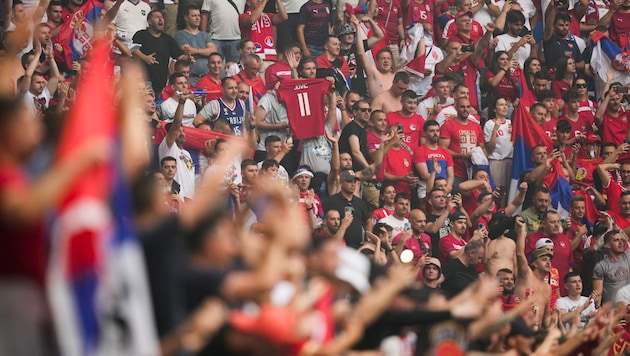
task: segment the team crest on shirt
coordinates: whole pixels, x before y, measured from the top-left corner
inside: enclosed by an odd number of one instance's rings
[[[228,114],[228,109],[224,107],[223,110],[225,114]]]
[[[587,171],[586,168],[582,167],[579,167],[576,172],[575,177],[575,178],[578,182],[579,181],[585,180],[583,179],[587,177],[586,176]]]
[[[146,10],[141,10],[141,14],[142,16],[146,16]]]
[[[269,47],[273,46],[274,42],[273,38],[271,36],[267,36],[264,40],[265,44]]]
[[[416,126],[413,124],[412,124],[409,126],[412,131],[415,131],[416,130]]]
[[[261,44],[256,42],[254,43],[256,50],[257,53],[262,51],[262,47],[263,48]]]

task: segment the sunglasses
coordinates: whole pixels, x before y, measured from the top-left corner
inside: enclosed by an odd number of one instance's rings
[[[362,112],[370,112],[373,110],[370,108],[360,108],[358,109]]]
[[[587,88],[587,85],[585,84],[575,84],[575,87],[578,88]]]

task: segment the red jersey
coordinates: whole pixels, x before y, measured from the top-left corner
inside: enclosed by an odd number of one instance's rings
[[[238,82],[243,82],[250,86],[250,98],[253,103],[253,107],[248,108],[253,112],[254,111],[260,98],[266,93],[265,84],[263,80],[260,76],[257,76],[253,79],[248,78],[243,72],[240,72],[232,77]]]
[[[479,110],[478,100],[476,87],[476,83],[479,70],[485,67],[482,60],[476,64],[471,62],[470,57],[468,57],[458,64],[454,64],[447,68],[447,72],[461,72],[464,78],[463,83],[470,89],[469,98],[471,105],[478,110]]]
[[[435,0],[422,0],[419,2],[415,0],[411,0],[403,16],[403,25],[405,29],[413,23],[427,23],[433,25],[434,23],[434,17],[433,12],[436,7]]]
[[[511,102],[520,97],[519,89],[516,83],[510,76],[513,78],[518,78],[518,74],[515,75],[507,73],[505,74],[496,87],[491,87],[488,83],[497,75],[488,70],[485,74],[485,82],[489,91],[499,96],[504,96]]]
[[[545,121],[541,126],[548,136],[554,140],[555,140],[556,136],[556,128],[558,120],[558,118],[552,117],[551,117],[549,121]]]
[[[603,192],[606,196],[608,209],[616,213],[620,213],[621,212],[619,203],[620,199],[621,193],[627,189],[622,187],[620,183],[616,181],[611,178],[608,187],[603,187]]]
[[[439,258],[443,266],[449,259],[449,252],[460,250],[466,246],[466,241],[462,239],[461,240],[457,238],[451,234],[449,234],[440,239],[439,244]]]
[[[441,128],[440,133],[440,138],[450,139],[450,143],[448,147],[449,151],[457,152],[463,154],[471,152],[473,148],[477,147],[480,142],[484,142],[484,137],[480,125],[467,120],[466,124],[461,123],[459,120],[455,119],[446,121]],[[454,165],[454,174],[456,177],[467,178],[467,164],[465,160],[461,159],[453,159]]]
[[[452,156],[450,152],[439,145],[436,149],[431,149],[426,144],[421,146],[414,151],[414,164],[419,163],[426,163],[429,174],[433,172],[433,164],[432,162],[434,158],[441,167],[441,173],[436,173],[436,177],[443,177],[448,179],[447,170],[448,167],[453,167],[454,165]]]
[[[25,224],[13,221],[3,214],[0,218],[0,231],[2,231],[2,239],[0,243],[0,279],[27,279],[40,285],[44,285],[46,266],[46,244],[43,225],[43,221],[37,220],[33,223]],[[5,191],[25,190],[28,179],[25,174],[17,168],[5,167],[0,171],[0,199]]]
[[[588,248],[593,245],[594,241],[593,237],[588,235],[588,231],[580,237],[580,242],[577,247],[573,252],[574,266],[574,270],[580,271],[583,266],[583,256],[584,250]],[[578,221],[571,220],[571,225],[568,230],[568,236],[571,237],[575,236],[580,226],[587,226]]]
[[[207,103],[213,100],[219,99],[223,94],[223,89],[221,80],[216,81],[207,75],[200,79],[197,83],[197,90],[206,90],[206,101]]]
[[[422,232],[418,237],[414,236],[407,241],[406,241],[404,245],[406,249],[410,249],[413,253],[414,257],[413,262],[415,265],[425,253],[426,250],[430,256],[431,246],[431,240],[430,236]],[[395,236],[392,241],[392,245],[397,245],[402,238],[402,233]]]
[[[569,237],[563,234],[558,234],[554,236],[547,236],[541,231],[540,231],[527,236],[526,241],[525,252],[528,256],[534,249],[537,241],[542,238],[548,238],[554,242],[554,251],[552,261],[553,266],[557,268],[559,273],[560,279],[561,294],[566,295],[567,291],[562,288],[564,285],[563,278],[569,271],[573,264],[573,252]]]
[[[593,129],[594,117],[594,113],[595,113],[598,107],[597,103],[596,103],[588,99],[580,102],[580,106],[578,110],[578,113],[581,119],[585,120],[586,122],[590,123],[591,129],[592,131]]]
[[[560,118],[566,120],[571,124],[572,129],[570,134],[570,138],[575,138],[578,134],[589,135],[594,134],[592,127],[592,123],[585,120],[578,115],[577,119],[574,121],[566,116]]]
[[[582,158],[578,158],[576,162],[577,168],[575,174],[575,180],[582,183],[592,186],[594,185],[593,174],[599,164],[601,164],[602,160],[601,158],[589,159]]]
[[[244,20],[253,13],[250,8],[249,10],[239,16],[239,26],[241,30],[242,38],[248,38],[252,40],[256,48],[255,54],[259,55],[261,59],[266,60],[275,61],[277,58],[273,30],[273,25],[272,21],[276,14],[263,12],[258,20],[249,27],[244,26]]]
[[[471,25],[471,29],[470,36],[471,40],[477,44],[484,34],[484,27],[477,21],[473,19]],[[450,20],[445,27],[446,28],[446,32],[443,37],[447,39],[453,38],[454,36],[458,35],[458,30],[455,24],[455,20]]]
[[[599,128],[599,130],[603,144],[611,142],[618,146],[622,144],[626,137],[628,130],[630,126],[629,124],[628,113],[619,111],[618,116],[609,115],[608,111],[603,114],[602,123]]]
[[[350,73],[348,63],[345,58],[346,57],[341,56],[337,56],[336,60],[330,61],[325,53],[316,58],[316,64],[318,69],[334,68],[339,70],[343,74],[344,78],[350,77]]]
[[[383,159],[383,161],[377,177],[382,180],[384,179],[384,172],[397,176],[405,176],[413,171],[412,164],[412,159],[411,155],[407,149],[401,148],[396,149],[392,148],[387,153]],[[408,183],[404,181],[397,181],[394,185],[397,194],[403,192],[409,194],[411,193]]]
[[[610,21],[610,25],[609,29],[610,39],[617,43],[621,48],[627,47],[630,33],[630,13],[623,13],[618,10],[614,12]]]
[[[569,82],[568,84],[565,80],[559,79],[561,80],[556,80],[552,81],[552,85],[551,86],[553,91],[556,96],[556,99],[563,99],[564,94],[569,91],[570,87]]]
[[[399,18],[402,18],[402,7],[399,0],[392,0],[388,1],[384,0],[376,0],[377,8],[377,14],[374,19],[381,28],[384,29],[388,45],[395,44],[393,45],[398,45],[399,38],[397,28],[397,22]]]
[[[466,195],[462,194],[462,205],[469,216],[476,210],[479,205],[479,204],[478,200],[481,193],[478,189],[473,189],[467,194]]]
[[[332,84],[327,79],[309,79],[305,80],[283,80],[276,93],[279,101],[285,104],[289,120],[290,127],[295,139],[301,140],[325,135],[324,134],[324,128],[326,120],[325,107],[325,96],[330,90]]]
[[[265,71],[265,78],[266,90],[272,90],[277,82],[286,79],[292,79],[291,72],[291,67],[286,63],[282,61],[278,61],[268,67]]]
[[[382,219],[394,213],[395,207],[393,207],[383,206],[373,211],[371,218],[372,219],[372,223],[375,224]]]
[[[423,127],[426,120],[421,115],[414,113],[408,117],[404,116],[399,112],[391,112],[386,114],[387,121],[387,125],[403,125],[403,137],[402,141],[412,150],[414,150],[420,146],[420,140],[424,135]]]

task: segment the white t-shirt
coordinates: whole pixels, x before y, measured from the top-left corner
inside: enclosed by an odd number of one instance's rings
[[[439,124],[441,126],[448,120],[457,118],[457,112],[454,106],[455,105],[448,105],[450,106],[443,107],[441,111],[436,115],[435,119]],[[471,115],[469,115],[468,119],[473,122],[479,124],[481,124],[480,123],[475,116]]]
[[[308,0],[282,0],[283,3],[288,14],[295,13],[299,13],[300,9]],[[365,38],[367,37],[362,37]]]
[[[161,115],[163,121],[168,122],[172,122],[177,108],[179,103],[171,97],[167,99],[160,105]],[[193,101],[189,99],[187,99],[184,105],[184,112],[182,126],[193,127],[193,122],[196,115],[197,114],[196,107]]]
[[[51,99],[51,95],[47,87],[45,87],[42,93],[37,97],[29,91],[26,92],[23,97],[23,100],[30,114],[34,117],[38,114],[38,109],[35,101],[41,101],[44,105],[42,109],[48,108]]]
[[[499,128],[497,132],[496,145],[493,151],[488,150],[488,159],[499,160],[507,158],[512,158],[513,150],[513,146],[511,140],[512,129],[511,120],[507,119]],[[490,140],[495,124],[495,120],[488,120],[483,128],[484,138],[486,143]]]
[[[288,115],[285,106],[278,101],[275,91],[268,91],[262,96],[257,105],[257,107],[261,107],[266,111],[266,115],[264,121],[271,124],[277,124],[283,122],[288,122]],[[272,135],[276,135],[283,140],[286,138],[289,133],[289,128],[285,129],[259,132],[259,141],[256,150],[261,151],[265,151],[265,139]]]
[[[147,16],[151,9],[147,3],[141,0],[134,4],[131,0],[128,0],[123,2],[113,22],[116,25],[119,32],[124,33],[127,39],[131,40],[137,31],[146,29],[148,27]]]
[[[630,284],[619,289],[616,294],[614,298],[614,305],[612,306],[616,306],[617,303],[621,302],[630,304]]]
[[[209,25],[208,29],[212,39],[221,40],[241,40],[241,34],[239,26],[239,14],[243,14],[246,1],[244,0],[232,0],[238,9],[238,14],[234,7],[226,0],[204,0],[201,9],[202,12],[210,13],[209,18]]]
[[[180,194],[182,197],[192,199],[194,195],[195,187],[195,167],[191,156],[189,152],[183,149],[179,148],[177,144],[174,142],[170,148],[167,146],[166,137],[165,137],[160,144],[158,148],[158,154],[160,160],[166,156],[170,156],[176,159],[177,163],[177,171],[174,179],[180,184],[181,188]]]
[[[440,105],[442,107],[451,106],[454,102],[454,98],[446,98],[445,103],[441,104],[439,102],[439,96],[434,96],[432,97],[421,101],[417,107],[416,113],[422,116],[425,120],[429,120],[429,111],[433,111],[436,105]],[[434,115],[438,113],[433,113]]]
[[[580,296],[579,301],[574,301],[566,297],[562,297],[557,299],[556,303],[555,308],[561,310],[568,312],[572,312],[587,301],[589,297]],[[593,300],[590,305],[581,312],[581,320],[578,329],[583,329],[587,321],[586,316],[596,310]],[[566,322],[565,325],[566,330],[570,330],[572,322]]]
[[[402,220],[397,219],[393,214],[379,220],[379,223],[384,223],[392,227],[392,229],[393,227],[392,236],[396,236],[401,233],[406,229],[410,229],[410,225],[408,220],[409,219],[405,218]]]
[[[428,93],[431,88],[433,78],[435,74],[435,67],[437,63],[441,62],[444,58],[443,51],[439,47],[435,46],[429,46],[425,48],[426,56],[425,69],[431,69],[431,75],[426,75],[422,78],[412,75],[410,77],[409,89],[415,91],[420,97],[424,96]]]
[[[498,41],[495,51],[509,51],[521,38],[521,36],[513,37],[506,33],[496,37]],[[519,48],[514,55],[522,69],[524,67],[524,63],[529,56],[531,51],[531,45],[528,43]]]
[[[285,168],[281,165],[280,164],[278,170],[277,175],[277,179],[282,181],[288,186],[289,181],[289,177],[288,173]],[[262,164],[263,162],[262,161],[257,164],[257,165],[259,169],[262,169]]]

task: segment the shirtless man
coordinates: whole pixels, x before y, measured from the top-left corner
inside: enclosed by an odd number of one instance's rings
[[[525,240],[527,232],[525,222],[519,217],[516,218],[516,234],[517,238],[516,247],[516,252],[518,271],[518,276],[515,289],[515,294],[523,300],[531,298],[534,303],[532,312],[532,326],[535,330],[539,330],[541,326],[546,327],[550,324],[550,309],[551,287],[547,282],[545,278],[551,269],[551,260],[553,256],[545,247],[537,249],[532,252],[532,257],[531,268],[524,251],[525,249]]]
[[[385,48],[376,53],[376,64],[373,63],[371,56],[367,54],[365,50],[361,31],[357,31],[356,36],[356,43],[357,55],[362,62],[366,77],[367,87],[370,97],[375,98],[380,94],[388,90],[392,85],[392,80],[394,80],[393,56],[391,51],[389,48]]]
[[[408,89],[410,78],[408,73],[404,72],[398,72],[394,75],[392,84],[390,88],[374,97],[374,99],[371,106],[373,110],[381,110],[386,113],[399,111],[402,110],[402,93]]]

